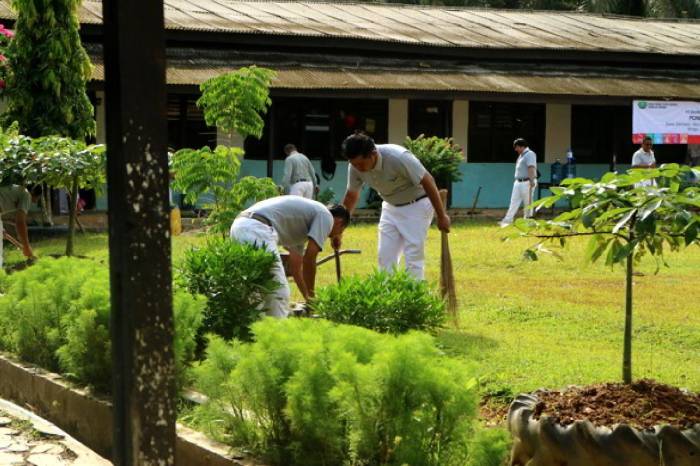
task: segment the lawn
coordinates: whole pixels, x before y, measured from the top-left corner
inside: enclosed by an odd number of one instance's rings
[[[585,240],[574,242],[563,252],[564,260],[546,256],[535,262],[523,261],[521,252],[531,243],[527,240],[500,241],[504,232],[492,223],[472,222],[456,225],[450,235],[460,310],[459,328],[449,328],[438,333],[438,340],[447,352],[472,362],[477,368],[487,390],[513,392],[602,381],[617,381],[621,379],[624,289],[624,270],[586,264],[584,257]],[[670,268],[662,267],[657,275],[653,259],[647,258],[639,269],[645,274],[635,278],[635,304],[633,368],[635,378],[652,378],[696,391],[700,390],[700,307],[697,299],[700,248],[695,247],[666,257]],[[376,265],[376,225],[355,225],[346,232],[343,247],[363,250],[362,255],[343,257],[343,274],[368,274]],[[78,235],[76,253],[107,261],[106,234]],[[439,276],[439,232],[434,228],[430,230],[427,263],[427,279],[436,284]],[[174,238],[173,252],[175,264],[189,246],[205,241],[202,236],[188,234]],[[34,242],[35,253],[40,256],[63,252],[64,239]],[[319,268],[318,286],[335,282],[335,269],[332,261]],[[19,252],[7,250],[5,260],[9,263],[20,261]]]

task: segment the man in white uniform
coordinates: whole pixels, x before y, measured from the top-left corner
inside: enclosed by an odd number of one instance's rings
[[[327,207],[318,202],[297,196],[279,196],[256,203],[240,214],[233,222],[229,235],[232,239],[241,243],[252,244],[265,248],[276,255],[277,259],[273,272],[281,286],[265,300],[264,309],[268,315],[280,318],[288,316],[290,291],[283,265],[278,252],[278,244],[284,247],[290,252],[290,268],[298,288],[307,301],[314,297],[316,269],[316,257],[322,249],[326,238],[340,235],[349,222],[350,215],[345,207],[338,205]]]
[[[645,136],[641,146],[633,155],[632,160],[632,168],[638,168],[647,169],[656,168],[656,162],[653,150],[652,149],[652,137]],[[635,184],[635,187],[655,186],[655,181],[653,180],[645,180]]]
[[[509,208],[505,216],[498,224],[503,227],[512,224],[517,213],[520,207],[524,206],[523,214],[525,219],[532,216],[532,209],[527,207],[532,203],[533,199],[534,190],[537,184],[537,162],[535,152],[529,149],[527,141],[522,138],[517,138],[513,143],[514,150],[518,155],[516,162],[514,177],[514,182],[511,195],[511,199]]]
[[[22,244],[22,251],[25,257],[29,259],[34,257],[32,249],[29,242],[27,225],[26,221],[28,212],[32,201],[32,197],[25,187],[16,185],[8,185],[4,186],[0,186],[0,215],[4,215],[15,212],[15,225],[20,243]],[[3,238],[4,232],[1,217],[0,218],[0,269],[3,265]]]
[[[356,205],[364,183],[376,190],[383,199],[382,210],[379,226],[379,246],[378,257],[379,267],[384,270],[391,270],[396,268],[403,252],[406,269],[411,275],[419,279],[424,279],[424,247],[428,229],[436,212],[438,229],[449,233],[450,221],[440,199],[439,193],[433,178],[414,155],[402,146],[392,144],[376,145],[370,137],[364,134],[357,133],[346,138],[343,144],[344,155],[349,160],[347,189],[342,203],[351,213]],[[338,248],[340,237],[333,245]]]
[[[316,188],[316,179],[315,170],[309,159],[303,154],[298,152],[294,144],[287,144],[284,149],[286,156],[284,174],[282,184],[288,194],[304,197],[308,199],[313,199]]]

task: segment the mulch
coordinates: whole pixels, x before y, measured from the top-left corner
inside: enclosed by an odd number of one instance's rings
[[[700,394],[695,394],[647,379],[643,379],[628,385],[615,383],[599,384],[581,387],[571,387],[563,391],[539,391],[535,393],[539,400],[533,416],[536,419],[545,414],[554,418],[562,425],[568,425],[577,420],[589,419],[596,426],[611,426],[623,423],[639,429],[652,429],[657,425],[669,425],[681,429],[688,429],[700,423]]]

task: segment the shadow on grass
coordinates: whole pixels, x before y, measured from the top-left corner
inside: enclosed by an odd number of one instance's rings
[[[465,331],[450,329],[441,330],[437,335],[437,341],[444,351],[449,354],[454,356],[463,357],[474,360],[480,360],[485,358],[490,353],[497,350],[499,343],[494,339],[480,335],[471,334]]]

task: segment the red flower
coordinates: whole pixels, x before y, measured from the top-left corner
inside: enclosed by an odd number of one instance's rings
[[[5,89],[6,85],[5,80],[1,79],[0,80],[0,89]]]

